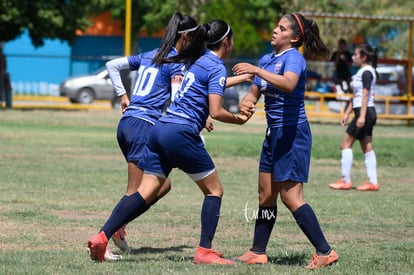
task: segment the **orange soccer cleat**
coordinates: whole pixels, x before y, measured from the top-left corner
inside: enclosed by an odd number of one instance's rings
[[[304,268],[306,269],[313,270],[322,268],[332,264],[338,261],[339,257],[337,253],[333,250],[331,250],[331,251],[328,255],[324,256],[315,254],[312,255],[312,259],[310,263],[306,266]]]
[[[268,258],[266,254],[258,254],[250,250],[238,258],[237,259],[237,260],[245,263],[250,265],[255,264],[267,264],[268,262]]]
[[[210,249],[204,248],[199,246],[197,249],[193,259],[194,264],[213,264],[230,265],[234,265],[234,262],[223,258],[220,252],[217,252],[212,249]]]
[[[338,190],[348,190],[352,188],[352,183],[351,181],[347,183],[342,179],[341,179],[333,183],[329,184],[328,186],[333,189]]]
[[[368,181],[365,181],[362,185],[357,187],[356,190],[361,191],[378,191],[380,187],[378,183],[377,184],[373,184]]]

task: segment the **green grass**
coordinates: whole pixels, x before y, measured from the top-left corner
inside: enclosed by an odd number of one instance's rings
[[[194,266],[191,261],[199,236],[202,195],[194,183],[181,171],[175,169],[171,175],[173,187],[168,195],[152,207],[150,211],[129,225],[127,229],[129,243],[134,249],[132,254],[124,256],[124,261],[99,264],[90,261],[85,251],[85,241],[103,225],[126,188],[127,172],[125,163],[116,142],[116,131],[119,115],[116,111],[71,112],[65,111],[25,111],[7,110],[0,113],[0,274],[270,274],[309,274],[301,266],[308,262],[314,250],[280,201],[277,222],[268,246],[270,265],[248,266],[239,263],[233,267],[221,266]],[[328,189],[327,184],[338,179],[340,160],[339,146],[344,129],[337,124],[324,124],[311,122],[313,137],[313,151],[309,184],[305,186],[305,198],[315,211],[328,241],[340,255],[339,263],[317,272],[321,274],[414,274],[414,182],[412,168],[414,164],[414,132],[411,126],[379,124],[375,129],[374,142],[378,165],[378,175],[381,186],[380,192],[335,191]],[[250,248],[254,223],[249,218],[257,206],[257,167],[265,126],[262,120],[257,119],[243,126],[234,126],[215,122],[215,130],[211,133],[204,133],[208,149],[215,161],[225,191],[219,224],[213,246],[230,258],[240,255]],[[352,179],[356,186],[366,179],[363,156],[355,143]]]

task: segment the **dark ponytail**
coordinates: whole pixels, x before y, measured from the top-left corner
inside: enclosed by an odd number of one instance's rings
[[[205,36],[206,30],[205,25],[200,25],[197,29],[187,33],[187,40],[185,44],[178,55],[167,58],[162,58],[162,63],[183,63],[189,65],[195,62],[202,54],[205,49]]]
[[[365,56],[367,59],[367,64],[369,64],[373,67],[376,68],[378,63],[378,58],[377,49],[372,47],[368,44],[363,44],[356,46],[360,51],[360,55],[363,56]]]
[[[227,37],[231,38],[233,35],[232,29],[231,28],[225,21],[221,20],[213,20],[206,24],[205,23],[206,31],[206,38],[207,48],[214,50],[219,48],[220,47],[220,43]]]
[[[303,15],[298,13],[288,14],[282,16],[288,19],[291,24],[292,32],[300,39],[292,45],[297,48],[298,48],[304,45],[306,49],[311,53],[321,57],[327,60],[330,58],[330,51],[321,38],[319,28],[317,24],[314,20],[310,19],[306,19]]]
[[[356,48],[359,49],[360,56],[362,57],[366,57],[366,61],[368,65],[369,64],[375,69],[377,77],[379,76],[378,72],[376,70],[378,63],[378,57],[377,48],[374,48],[372,47],[368,44],[360,44],[362,45],[357,45]]]
[[[213,50],[219,48],[223,40],[227,37],[232,37],[233,35],[232,31],[230,27],[225,21],[221,20],[214,20],[202,25],[196,30],[188,33],[188,40],[185,45],[178,55],[168,58],[164,58],[163,61],[165,63],[184,63],[188,65],[194,62],[201,56],[206,44],[208,48]]]
[[[166,58],[171,50],[176,44],[182,34],[181,32],[195,28],[198,24],[193,18],[187,15],[183,15],[179,12],[176,12],[171,18],[166,28],[166,32],[163,39],[161,46],[159,50],[152,60],[154,64],[160,66],[164,58]]]

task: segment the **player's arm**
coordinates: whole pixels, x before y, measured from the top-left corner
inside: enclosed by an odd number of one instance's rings
[[[222,122],[236,124],[244,124],[249,118],[249,116],[240,114],[234,114],[229,112],[222,107],[222,102],[223,100],[221,95],[219,94],[210,94],[208,95],[209,105],[209,111],[211,118]]]
[[[117,95],[117,96],[121,96],[127,93],[124,86],[123,85],[120,73],[121,70],[128,69],[130,68],[129,64],[128,59],[127,57],[120,57],[122,58],[117,58],[109,61],[105,64],[107,69],[114,88]]]
[[[247,73],[256,75],[265,80],[270,84],[280,90],[287,92],[293,92],[297,85],[299,80],[299,75],[291,71],[287,71],[282,75],[276,74],[271,72],[267,70],[251,64],[247,63],[237,63],[233,68],[233,70],[236,75],[245,74]]]
[[[238,85],[242,83],[248,82],[252,82],[254,75],[252,74],[240,74],[242,75],[230,76],[232,77],[227,77],[226,84],[226,88],[232,87]]]
[[[345,111],[343,116],[342,117],[340,122],[342,126],[346,126],[348,119],[353,109],[352,99],[347,106],[346,110]]]
[[[121,102],[121,106],[122,112],[125,112],[126,108],[130,105],[130,100],[127,94],[126,90],[124,86],[121,78],[120,71],[126,69],[130,69],[130,65],[127,57],[120,57],[122,58],[117,58],[109,61],[106,63],[106,67],[108,71],[109,76],[111,80],[116,93],[118,97],[120,97]]]

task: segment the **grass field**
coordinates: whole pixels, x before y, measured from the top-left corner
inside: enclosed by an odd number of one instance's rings
[[[192,257],[199,239],[202,195],[193,182],[183,173],[177,170],[172,173],[173,188],[167,196],[152,207],[150,211],[127,226],[128,242],[133,248],[133,253],[125,256],[121,262],[92,263],[85,251],[86,240],[100,229],[125,190],[127,177],[126,166],[116,142],[116,128],[120,114],[116,111],[25,111],[7,110],[0,113],[0,274],[270,274],[312,274],[301,267],[309,261],[314,250],[296,224],[292,216],[280,202],[277,222],[268,246],[269,265],[249,266],[239,263],[234,266],[196,266],[192,264]],[[406,125],[379,125],[375,128],[374,143],[378,165],[378,175],[381,186],[380,192],[336,191],[328,189],[327,184],[338,179],[340,160],[339,145],[344,129],[336,124],[324,124],[313,122],[311,125],[314,137],[310,179],[305,188],[305,197],[316,213],[328,240],[340,256],[340,262],[317,272],[321,274],[414,274],[414,145],[414,128]],[[219,224],[213,246],[229,258],[241,255],[250,247],[254,223],[251,218],[257,206],[257,170],[259,153],[265,127],[263,119],[256,119],[243,126],[226,125],[216,122],[214,132],[204,134],[208,149],[216,163],[225,190]],[[366,180],[363,156],[355,143],[352,179],[356,186]],[[118,250],[109,242],[113,252]]]

